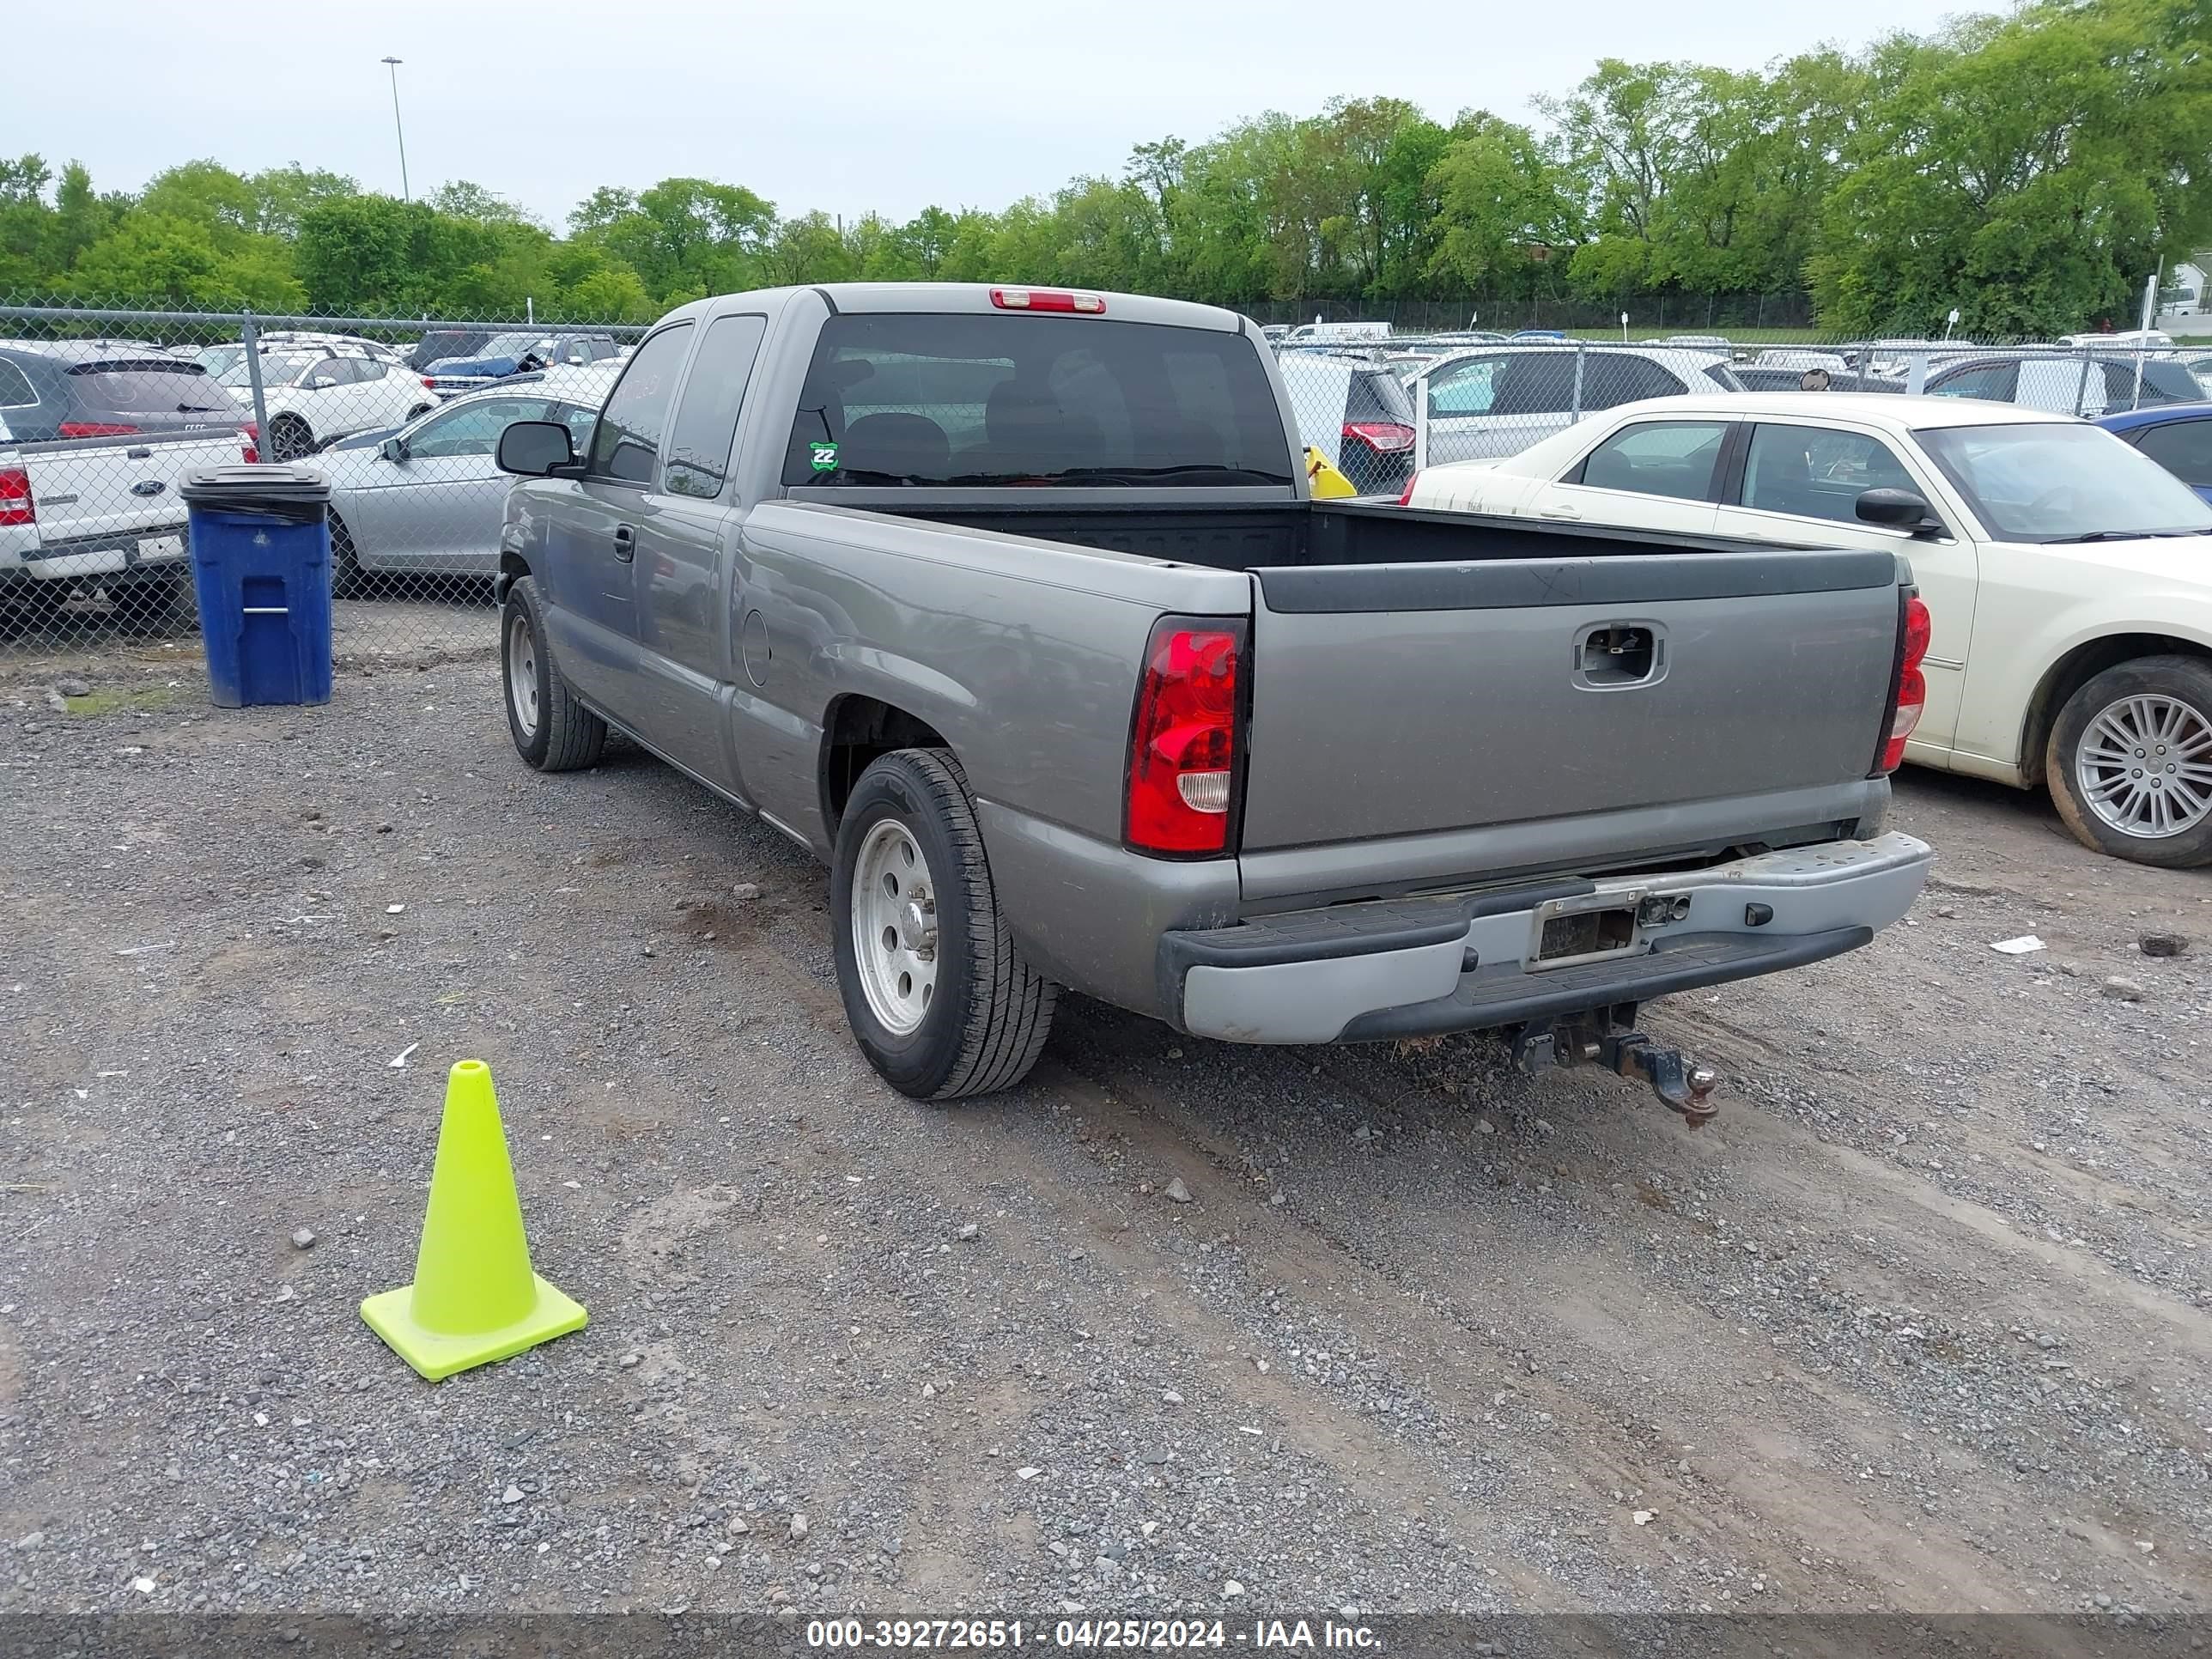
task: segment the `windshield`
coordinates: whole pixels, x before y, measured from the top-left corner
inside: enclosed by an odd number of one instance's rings
[[[209,375],[221,376],[242,359],[245,348],[238,343],[204,348],[195,354],[195,359]]]
[[[2057,422],[1979,425],[1921,431],[1921,442],[1991,531],[2007,540],[2040,543],[2159,534],[2212,532],[2212,508],[2160,466],[2111,434],[2089,425]]]
[[[261,374],[264,386],[289,386],[322,358],[324,354],[307,353],[264,353],[261,356]],[[244,386],[251,384],[251,365],[241,354],[240,360],[222,374],[220,382],[228,386]]]

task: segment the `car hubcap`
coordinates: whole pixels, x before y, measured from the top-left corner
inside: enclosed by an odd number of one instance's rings
[[[2091,720],[2076,750],[2076,775],[2080,791],[2100,820],[2126,836],[2151,840],[2184,833],[2212,815],[2212,722],[2191,705],[2160,694],[2130,696],[2109,705]]]
[[[872,827],[860,849],[851,890],[851,921],[854,956],[863,991],[873,1017],[895,1035],[905,1036],[920,1027],[932,1003],[938,966],[939,936],[935,888],[931,872],[914,836],[903,824],[887,819]]]
[[[518,614],[510,622],[507,635],[507,664],[508,690],[517,725],[526,738],[535,734],[538,716],[538,683],[533,631],[526,617]]]

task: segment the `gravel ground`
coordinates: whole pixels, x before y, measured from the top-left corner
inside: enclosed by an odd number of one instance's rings
[[[95,665],[88,696],[58,713],[28,672],[0,682],[0,1007],[9,1038],[0,1076],[0,1609],[848,1609],[2077,1610],[2203,1612],[2212,1516],[2205,1065],[2212,885],[2091,856],[2034,799],[1915,774],[1901,785],[1899,823],[1938,843],[1942,875],[1911,919],[1863,952],[1790,975],[1657,1004],[1646,1027],[1723,1069],[1723,1116],[1696,1134],[1616,1079],[1512,1076],[1485,1042],[1261,1051],[1204,1043],[1078,999],[1023,1089],[945,1110],[889,1094],[849,1043],[830,975],[823,873],[780,839],[635,751],[580,775],[539,777],[512,757],[487,659],[344,675],[328,709],[210,712],[190,673],[155,648]],[[447,1064],[476,1055],[497,1078],[539,1270],[591,1309],[587,1332],[435,1387],[419,1382],[359,1322],[358,1299],[409,1277]],[[2143,956],[2147,932],[2198,939],[2177,957]],[[1990,944],[2033,931],[2049,948],[2008,957]]]

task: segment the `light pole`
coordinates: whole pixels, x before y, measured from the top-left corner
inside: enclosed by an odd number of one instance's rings
[[[397,84],[396,70],[404,60],[393,56],[387,56],[380,60],[387,66],[391,77],[396,132],[398,139],[399,160],[402,173],[403,202],[410,199],[408,183],[404,134]]]

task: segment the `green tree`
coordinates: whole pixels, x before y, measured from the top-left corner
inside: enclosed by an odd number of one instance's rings
[[[131,214],[79,256],[71,276],[74,292],[85,299],[121,305],[234,309],[244,306],[278,313],[299,309],[307,295],[280,252],[266,240],[239,234],[227,248],[209,224],[176,216],[140,211]]]
[[[1553,254],[1570,250],[1579,237],[1578,209],[1573,181],[1526,127],[1479,111],[1462,118],[1428,178],[1437,202],[1437,237],[1430,268],[1462,293],[1518,297],[1529,292],[1531,283],[1550,270]]]

